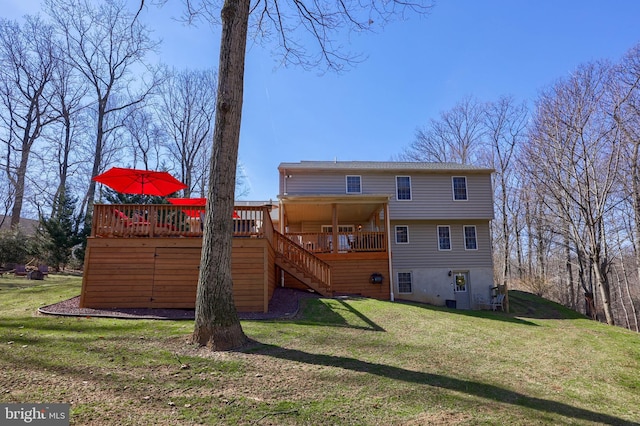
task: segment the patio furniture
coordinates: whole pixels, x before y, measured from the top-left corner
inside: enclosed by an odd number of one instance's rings
[[[478,294],[474,296],[475,302],[475,303],[479,310],[480,309],[491,309],[492,307],[491,302],[488,298],[483,295]]]
[[[23,264],[19,265],[15,265],[14,274],[16,276],[26,276],[27,274],[26,266]]]
[[[147,221],[142,217],[136,214],[133,219],[128,216],[123,212],[118,209],[114,208],[114,213],[119,223],[117,223],[114,230],[114,234],[138,235],[143,236],[149,235],[150,226],[150,222]]]
[[[504,304],[505,294],[498,294],[492,298],[491,303],[491,309],[494,311],[498,309],[496,308],[500,308],[503,312],[504,310]]]

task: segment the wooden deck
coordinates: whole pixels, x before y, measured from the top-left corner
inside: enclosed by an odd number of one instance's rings
[[[89,238],[87,248],[80,306],[94,308],[194,308],[195,302],[202,239],[191,238]],[[273,250],[266,239],[239,238],[233,240],[232,267],[234,297],[237,309],[242,312],[266,312],[276,284]]]
[[[113,205],[109,204],[95,204],[94,210],[91,236],[103,238],[164,237],[202,237],[203,230],[202,221],[205,211],[204,207],[196,205],[191,206],[126,204]],[[239,206],[234,210],[233,225],[234,237],[267,237],[274,230],[266,207]]]
[[[194,308],[202,240],[201,218],[204,211],[203,206],[146,205],[95,205],[91,236],[87,243],[80,307],[101,308]],[[266,312],[275,287],[280,284],[307,287],[327,296],[335,294],[356,294],[381,299],[389,299],[389,264],[385,232],[368,232],[336,235],[339,246],[330,244],[335,235],[326,233],[280,234],[274,230],[267,207],[236,206],[234,213],[232,261],[233,291],[237,309],[241,312]],[[372,284],[369,279],[373,273],[383,274],[383,284]],[[286,272],[284,282],[280,282],[280,271]]]

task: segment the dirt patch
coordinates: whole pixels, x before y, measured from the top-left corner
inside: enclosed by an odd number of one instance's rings
[[[167,309],[145,308],[119,308],[103,309],[79,308],[80,295],[61,302],[39,308],[39,312],[48,315],[99,317],[130,319],[184,320],[193,320],[195,316],[195,309]],[[319,297],[317,294],[301,290],[285,288],[276,288],[269,304],[268,312],[238,312],[240,320],[281,319],[292,318],[296,316],[300,307],[299,300],[304,298]]]

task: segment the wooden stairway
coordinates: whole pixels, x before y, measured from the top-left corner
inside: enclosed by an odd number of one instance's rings
[[[332,296],[331,282],[331,272],[330,265],[320,259],[311,252],[307,250],[284,235],[274,230],[274,242],[276,255],[275,262],[282,269],[315,291],[324,296],[328,297]]]

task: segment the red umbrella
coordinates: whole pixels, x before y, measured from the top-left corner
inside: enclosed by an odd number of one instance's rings
[[[154,171],[114,167],[92,179],[106,185],[118,192],[129,194],[151,195],[164,196],[186,188],[188,186],[174,178],[169,172],[160,171]]]
[[[206,206],[206,198],[166,198],[170,203],[175,205],[194,206]],[[197,210],[183,210],[184,213],[190,217],[198,217],[201,211]],[[240,217],[235,210],[233,214],[233,219],[240,219]]]
[[[200,206],[204,207],[206,204],[206,198],[166,198],[170,203],[175,205],[194,206]],[[195,210],[182,210],[186,215],[190,217],[199,217],[200,213],[205,211],[203,210]]]

